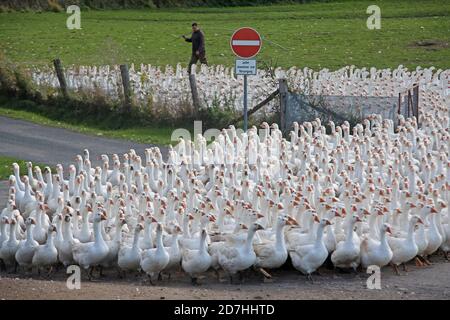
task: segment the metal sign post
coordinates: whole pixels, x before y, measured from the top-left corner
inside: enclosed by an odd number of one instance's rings
[[[248,120],[247,103],[247,76],[248,75],[244,74],[244,94],[243,103],[244,111],[243,109],[244,115],[244,132],[247,132],[248,124]]]
[[[241,28],[235,31],[231,38],[230,45],[232,50],[240,59],[236,59],[235,68],[235,75],[244,75],[244,95],[243,99],[244,125],[244,130],[246,133],[248,126],[248,82],[247,75],[256,75],[257,70],[256,65],[256,60],[250,59],[258,54],[261,48],[261,39],[259,33],[254,29],[245,27],[247,28]]]

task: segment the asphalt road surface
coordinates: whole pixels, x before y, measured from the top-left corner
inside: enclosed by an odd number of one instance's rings
[[[97,157],[102,154],[106,154],[111,155],[115,153],[121,155],[126,152],[131,148],[135,149],[138,154],[144,156],[144,149],[155,145],[147,145],[123,140],[106,138],[98,136],[87,135],[60,128],[44,126],[26,121],[4,117],[0,117],[0,155],[13,157],[19,159],[51,165],[62,164],[66,170],[69,164],[74,163],[74,157],[78,154],[82,154],[83,149],[88,149],[90,153],[90,157],[93,165],[99,164]],[[0,206],[4,205],[7,194],[7,185],[4,181],[0,181]],[[161,149],[164,157],[167,150],[165,147]]]

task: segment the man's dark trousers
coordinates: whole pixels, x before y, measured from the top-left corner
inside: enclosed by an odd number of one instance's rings
[[[191,71],[192,65],[196,64],[200,59],[201,64],[205,64],[208,65],[205,52],[200,52],[199,55],[197,55],[194,53],[193,52],[190,61],[188,65],[188,72],[190,75]]]

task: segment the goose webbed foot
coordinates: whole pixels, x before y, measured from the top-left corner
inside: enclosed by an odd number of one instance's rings
[[[48,278],[50,278],[51,274],[52,276],[53,270],[53,266],[50,266],[49,270],[46,276]]]
[[[191,277],[191,284],[195,286],[199,286],[200,284],[198,282],[198,278],[196,277]]]
[[[267,271],[262,268],[259,268],[258,271],[260,271],[263,275],[265,278],[270,279],[272,278],[272,275],[267,272]]]
[[[214,272],[216,277],[219,282],[220,280],[220,275],[218,270],[216,269],[214,269]]]
[[[239,271],[238,273],[239,277],[239,280],[240,284],[243,284],[244,280],[244,276],[243,271]]]
[[[6,266],[3,260],[4,259],[0,259],[0,271],[5,272],[6,272]]]
[[[88,275],[88,279],[89,281],[93,281],[93,275],[94,267],[90,267],[89,270]]]
[[[150,284],[150,285],[154,286],[155,285],[152,280],[152,276],[149,274],[147,274],[147,280]]]
[[[311,273],[318,276],[322,276],[322,274],[318,271],[320,270],[315,270],[315,271]]]
[[[103,267],[101,266],[98,267],[99,271],[99,277],[103,278],[107,276],[103,273]]]
[[[395,263],[390,263],[390,264],[394,270],[395,274],[399,276],[400,276],[400,273],[398,269],[398,265],[394,264]]]
[[[416,256],[415,261],[415,265],[418,267],[423,267],[424,265],[424,264],[420,259],[418,256]]]
[[[427,265],[432,265],[432,262],[426,258],[424,257],[423,256],[424,263]]]

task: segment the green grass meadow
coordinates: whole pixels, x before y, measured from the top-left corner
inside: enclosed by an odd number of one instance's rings
[[[450,66],[450,0],[401,0],[395,1],[383,0],[375,1],[343,0],[318,3],[245,7],[152,9],[130,10],[89,10],[81,12],[81,30],[68,30],[65,23],[69,15],[64,12],[26,12],[0,13],[0,53],[6,60],[22,67],[51,66],[52,59],[59,57],[65,65],[95,65],[133,63],[137,64],[144,63],[160,66],[182,64],[186,66],[190,56],[190,45],[181,39],[180,34],[189,34],[192,21],[198,21],[206,36],[206,49],[209,63],[232,66],[235,58],[229,47],[229,41],[234,29],[244,26],[255,27],[263,37],[263,47],[257,58],[259,66],[303,67],[336,69],[348,65],[361,67],[394,68],[401,64],[409,68],[433,66],[447,70]],[[1,99],[0,104],[0,115],[28,120],[46,125],[61,127],[93,135],[102,135],[145,143],[170,144],[171,127],[144,127],[113,129],[89,121],[75,122],[53,118],[44,113],[17,107],[13,100]],[[367,17],[367,6],[377,4],[381,9],[381,30],[369,30],[366,25]]]
[[[81,30],[68,30],[65,25],[68,14],[47,12],[0,13],[0,48],[8,59],[26,66],[48,65],[54,57],[60,57],[65,65],[94,65],[128,63],[147,63],[161,66],[174,65],[180,62],[186,65],[190,54],[190,45],[181,39],[180,34],[189,34],[191,21],[198,21],[205,33],[208,59],[211,64],[233,65],[234,57],[229,47],[229,40],[233,30],[244,25],[256,28],[263,36],[263,47],[258,57],[258,61],[285,67],[291,66],[334,69],[347,65],[386,67],[396,67],[400,64],[413,68],[419,65],[425,67],[433,65],[438,68],[450,68],[450,0],[432,0],[426,1],[406,0],[392,1],[377,1],[335,1],[327,3],[313,3],[302,5],[285,5],[215,8],[195,8],[89,11],[81,11]],[[366,25],[367,16],[366,9],[370,4],[377,4],[381,9],[381,30],[369,30]],[[417,41],[432,40],[437,44],[429,46],[418,46]]]
[[[13,173],[12,164],[15,162],[19,164],[21,175],[25,175],[27,173],[26,162],[28,161],[13,158],[11,157],[1,156],[0,154],[0,180],[5,180],[9,178],[9,176],[15,174]],[[43,171],[43,168],[47,165],[38,163],[33,163],[34,166],[39,166]]]

